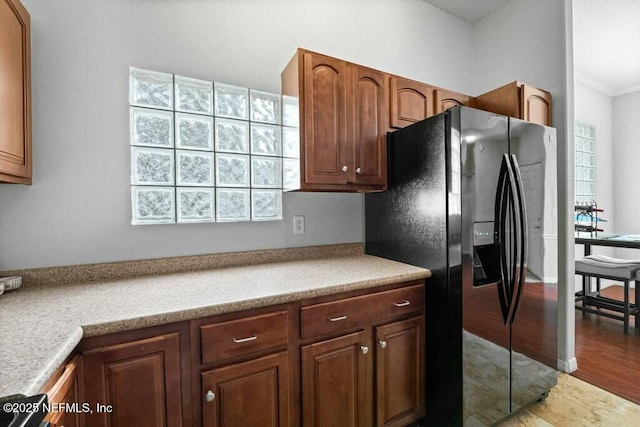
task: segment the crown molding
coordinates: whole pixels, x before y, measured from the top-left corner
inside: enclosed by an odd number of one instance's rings
[[[635,92],[640,91],[640,85],[635,85],[623,88],[616,89],[602,82],[583,73],[575,71],[574,74],[574,80],[602,93],[612,98],[619,96],[624,95]]]

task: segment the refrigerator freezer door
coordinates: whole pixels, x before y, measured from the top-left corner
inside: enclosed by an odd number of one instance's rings
[[[510,153],[517,158],[525,201],[528,230],[526,268],[524,272],[525,278],[520,301],[512,323],[512,411],[538,399],[557,383],[557,372],[554,368],[557,362],[557,195],[557,173],[555,129],[510,118]]]
[[[509,327],[505,324],[498,291],[501,279],[499,260],[501,248],[496,227],[496,204],[499,200],[498,196],[499,178],[504,154],[508,152],[508,121],[506,117],[472,109],[462,108],[452,110],[452,144],[456,133],[460,134],[459,142],[461,146],[462,255],[463,273],[462,285],[463,293],[463,359],[464,407],[463,422],[471,425],[480,424],[491,425],[508,415],[510,410],[510,372],[510,346]]]

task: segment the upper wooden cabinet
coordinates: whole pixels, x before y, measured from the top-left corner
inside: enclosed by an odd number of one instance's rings
[[[30,43],[30,17],[27,11],[18,0],[0,0],[0,182],[31,184],[32,171],[31,150],[31,104]]]
[[[445,111],[450,108],[461,105],[468,106],[472,98],[467,95],[439,88],[419,82],[396,76],[390,76],[390,83],[391,98],[390,107],[390,126],[393,128],[401,128],[420,121],[431,116]]]
[[[396,76],[390,76],[390,83],[391,98],[390,109],[390,127],[397,128],[401,128],[420,121],[433,115],[434,99],[434,87],[426,84]]]
[[[509,116],[544,125],[551,126],[551,95],[549,92],[539,89],[518,81],[515,81],[506,85],[481,95],[475,98],[474,105],[477,108],[488,111]]]
[[[434,114],[438,114],[456,106],[466,106],[470,105],[471,96],[466,95],[442,89],[435,89],[435,110]]]
[[[386,188],[386,130],[388,126],[388,76],[384,73],[299,48],[296,54],[282,73],[282,95],[298,98],[300,121],[300,189],[314,191],[378,191]]]

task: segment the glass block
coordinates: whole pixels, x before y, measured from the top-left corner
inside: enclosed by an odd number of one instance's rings
[[[216,82],[214,86],[215,106],[215,115],[217,116],[247,120],[248,118],[248,100],[249,96],[247,88],[223,84]]]
[[[229,119],[215,118],[215,135],[216,151],[232,152],[237,153],[249,153],[249,123],[245,121],[233,120]]]
[[[213,115],[213,82],[202,80],[179,76],[175,75],[175,82],[176,106],[176,111],[190,112],[209,115]]]
[[[250,120],[252,121],[276,124],[281,124],[281,98],[280,94],[266,92],[250,89]]]
[[[130,105],[136,105],[169,110],[173,109],[173,75],[171,74],[157,72],[130,67]]]
[[[190,188],[177,188],[177,194],[176,196],[178,205],[177,214],[177,222],[182,223],[205,222],[215,222],[215,190],[212,188],[200,188],[196,189]]]
[[[212,152],[204,152],[176,150],[177,159],[176,164],[177,171],[176,175],[177,185],[192,186],[214,186],[214,157]]]
[[[268,190],[256,189],[251,191],[252,215],[252,221],[271,221],[282,220],[282,190]]]
[[[283,161],[283,186],[284,190],[296,190],[300,189],[300,159],[292,159],[284,158]]]
[[[132,147],[131,151],[132,167],[132,184],[145,185],[174,185],[174,154],[173,150],[136,147]]]
[[[249,189],[228,189],[218,188],[216,191],[216,202],[217,222],[249,221],[250,217],[250,194]]]
[[[249,156],[225,154],[216,154],[216,186],[237,187],[249,187]]]
[[[282,148],[282,126],[251,123],[251,154],[272,155],[277,156],[281,154]]]
[[[282,123],[286,126],[299,127],[299,115],[298,98],[289,96],[283,95],[282,99],[283,111]]]
[[[174,133],[173,120],[173,113],[168,111],[164,111],[141,108],[130,107],[130,141],[131,145],[164,147],[168,148],[173,147],[173,137]]]
[[[176,147],[184,149],[213,150],[213,118],[209,117],[180,113],[176,113],[175,119],[176,121]]]
[[[175,192],[173,187],[140,187],[134,186],[132,189],[132,224],[152,224],[175,223]]]
[[[251,186],[261,188],[281,188],[282,178],[282,159],[275,157],[267,157],[251,156]]]
[[[283,130],[283,157],[298,158],[300,157],[300,147],[299,130],[298,128],[284,127]]]

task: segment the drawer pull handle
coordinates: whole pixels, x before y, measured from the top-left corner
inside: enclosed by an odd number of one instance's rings
[[[252,335],[254,336],[239,339],[233,338],[233,342],[237,344],[251,341],[255,340],[258,338],[257,334]]]
[[[410,302],[406,300],[405,300],[402,302],[393,304],[397,307],[404,307],[410,305]]]
[[[347,319],[347,316],[345,315],[341,315],[343,316],[332,317],[334,318],[329,318],[327,319],[331,322],[334,322],[343,320]]]

